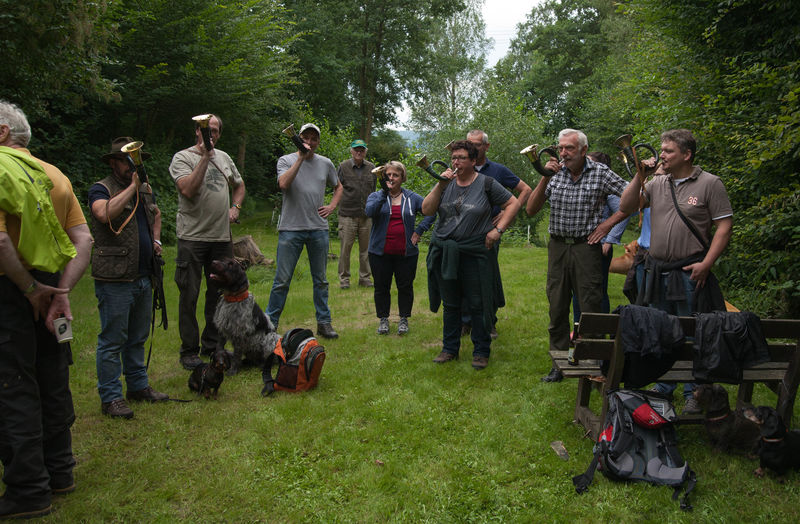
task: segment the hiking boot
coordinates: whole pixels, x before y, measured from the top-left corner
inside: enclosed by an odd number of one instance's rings
[[[167,394],[155,391],[149,384],[146,388],[136,391],[129,391],[125,394],[128,401],[147,401],[151,402],[164,401],[170,399]]]
[[[495,326],[492,326],[492,327],[489,334],[491,339],[492,340],[496,340],[498,337],[499,336]]]
[[[184,355],[181,355],[179,361],[183,368],[189,371],[193,371],[197,367],[204,364],[204,363],[197,354],[188,354]]]
[[[686,399],[684,407],[682,411],[682,415],[690,415],[699,414],[703,412],[697,400],[693,396]]]
[[[375,287],[372,281],[366,280],[365,281],[361,281],[359,282],[359,286],[369,288]]]
[[[472,367],[477,370],[481,370],[485,369],[488,365],[488,357],[482,356],[474,356],[472,362]]]
[[[340,289],[349,289],[350,287],[350,286],[349,282],[340,282]]]
[[[59,487],[55,487],[51,485],[51,493],[54,495],[65,495],[74,492],[76,488],[76,484],[73,482],[67,486]]]
[[[379,321],[379,325],[377,329],[377,333],[380,335],[387,335],[389,332],[389,321],[387,317],[381,317]]]
[[[561,371],[553,365],[549,374],[541,378],[541,381],[548,382],[559,382],[563,379],[563,375]]]
[[[21,502],[15,501],[3,495],[0,499],[0,519],[26,519],[44,516],[52,512],[52,507],[50,502],[35,504],[37,503],[29,503],[25,504]]]
[[[469,335],[470,335],[471,331],[471,323],[462,323],[461,336],[462,337]]]
[[[102,413],[113,418],[122,418],[129,419],[133,418],[134,414],[123,398],[113,399],[111,402],[102,402],[101,409]]]
[[[398,326],[398,335],[402,335],[407,334],[409,330],[409,326],[408,319],[407,317],[401,317]]]
[[[453,353],[445,352],[447,351],[442,350],[438,356],[433,359],[433,362],[439,364],[445,363],[454,360],[458,360],[458,355]]]
[[[338,334],[332,327],[331,323],[318,323],[317,330],[317,334],[322,337],[328,339],[334,339],[338,338]]]

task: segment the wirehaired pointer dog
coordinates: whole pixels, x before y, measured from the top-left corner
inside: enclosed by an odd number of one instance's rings
[[[759,426],[761,437],[758,450],[760,465],[753,473],[759,478],[765,475],[765,468],[772,470],[782,477],[789,469],[800,469],[800,430],[788,430],[779,414],[772,407],[760,406],[760,407],[744,409],[744,414],[747,418]]]
[[[693,395],[705,412],[704,426],[712,446],[719,450],[727,452],[742,451],[754,457],[757,452],[760,435],[759,427],[753,422],[747,419],[739,409],[734,411],[730,409],[727,390],[719,384],[700,384],[695,389]]]
[[[231,367],[231,358],[229,353],[224,350],[217,349],[212,355],[211,362],[203,364],[195,368],[190,375],[188,382],[188,386],[191,390],[203,395],[207,399],[212,397],[216,399],[220,385],[223,382],[225,371]]]
[[[235,375],[241,367],[243,357],[252,364],[261,367],[272,352],[280,338],[271,322],[256,302],[254,297],[249,291],[249,283],[245,269],[239,262],[232,258],[212,261],[210,277],[220,285],[222,292],[217,304],[214,321],[220,336],[217,349],[224,349],[225,342],[230,340],[233,346],[233,357],[228,374]]]

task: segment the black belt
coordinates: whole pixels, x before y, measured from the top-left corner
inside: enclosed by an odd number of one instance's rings
[[[575,244],[579,244],[584,243],[588,241],[588,236],[574,237],[565,236],[551,235],[551,238],[560,242],[570,245]]]

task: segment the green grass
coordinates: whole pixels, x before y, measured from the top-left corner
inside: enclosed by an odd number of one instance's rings
[[[692,498],[694,512],[682,513],[669,488],[611,482],[598,473],[588,493],[576,496],[570,479],[587,467],[593,444],[572,421],[576,383],[544,384],[538,379],[551,368],[547,352],[546,249],[504,245],[500,252],[507,304],[499,313],[499,339],[493,343],[489,368],[478,373],[470,367],[471,342],[464,338],[460,361],[440,366],[430,362],[440,349],[441,316],[428,311],[423,252],[415,285],[416,297],[409,336],[396,336],[397,306],[393,301],[392,334],[379,337],[370,288],[338,289],[335,260],[329,262],[330,304],[339,339],[325,342],[327,358],[318,389],[302,394],[277,393],[262,399],[260,371],[251,369],[224,381],[217,401],[134,405],[134,420],[112,420],[101,415],[97,392],[94,353],[99,323],[92,281],[87,275],[72,293],[75,337],[71,384],[78,418],[73,429],[77,491],[56,500],[48,522],[385,522],[486,522],[586,522],[795,521],[800,492],[797,472],[785,483],[753,478],[754,460],[715,454],[707,444],[701,427],[679,427],[680,449],[700,478]],[[152,385],[176,398],[194,399],[187,386],[188,373],[178,365],[177,291],[173,281],[175,247],[166,249],[166,289],[171,328],[156,331],[150,374]],[[310,277],[305,254],[300,261],[281,322],[281,330],[304,325],[315,330]],[[252,234],[266,256],[274,259],[277,236],[267,214],[258,214],[235,228],[234,235]],[[250,269],[251,289],[263,308],[267,303],[274,270],[258,266]],[[611,275],[612,306],[623,303],[621,276]],[[549,445],[559,439],[571,454],[568,461],[560,460]],[[757,388],[755,400],[774,404],[774,396],[764,388]]]

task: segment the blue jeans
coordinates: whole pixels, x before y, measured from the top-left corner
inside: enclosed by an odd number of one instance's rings
[[[657,302],[648,305],[672,315],[681,316],[691,316],[693,309],[693,300],[696,283],[689,278],[689,273],[685,272],[681,272],[686,296],[686,300],[682,301],[672,301],[666,300],[667,280],[666,275],[661,280],[661,286]],[[672,395],[678,385],[674,383],[657,383],[654,389],[665,394]],[[690,383],[685,383],[683,389],[683,396],[687,399],[692,396],[692,392],[694,388],[694,384]]]
[[[102,402],[110,402],[123,396],[120,376],[124,373],[128,391],[138,391],[148,387],[148,378],[145,364],[144,345],[148,337],[151,321],[152,291],[149,277],[140,277],[132,282],[107,282],[96,280],[95,287],[101,324],[101,328],[97,342],[96,361],[98,381],[98,391]]]
[[[305,231],[280,231],[279,236],[276,259],[277,268],[266,312],[273,324],[277,326],[286,301],[294,271],[304,246],[306,247],[313,284],[313,299],[316,312],[316,319],[319,324],[331,322],[331,314],[328,304],[328,282],[326,278],[326,269],[329,241],[327,230],[307,230]]]

